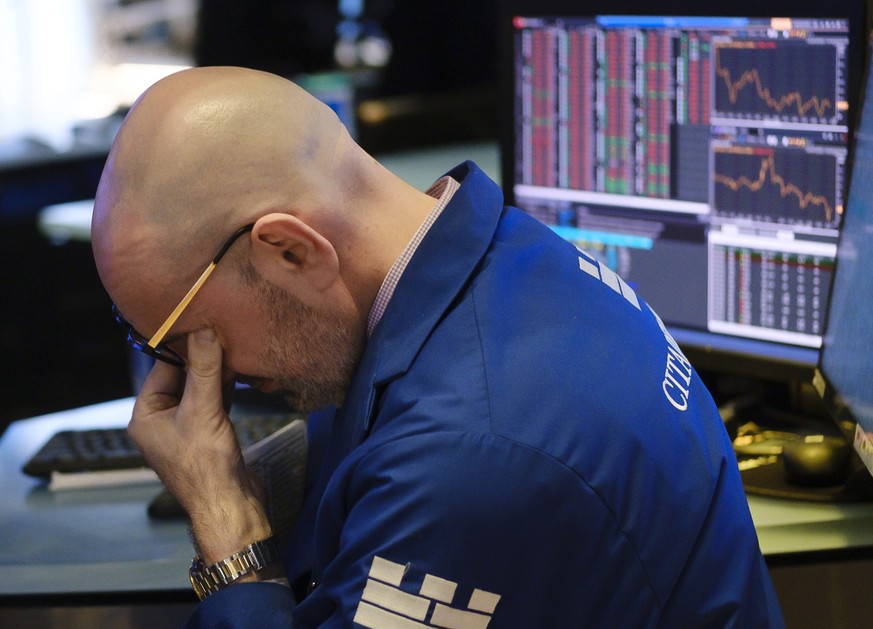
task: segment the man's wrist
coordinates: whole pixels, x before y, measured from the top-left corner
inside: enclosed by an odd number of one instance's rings
[[[196,552],[207,565],[220,561],[255,541],[270,538],[272,531],[267,514],[259,502],[252,500],[250,504],[243,504],[234,509],[210,509],[210,512],[191,513],[191,537]]]
[[[200,556],[195,556],[189,571],[189,576],[192,587],[200,600],[234,583],[253,581],[275,581],[284,577],[280,562],[278,550],[272,537],[248,545],[244,548],[212,564],[206,564]]]

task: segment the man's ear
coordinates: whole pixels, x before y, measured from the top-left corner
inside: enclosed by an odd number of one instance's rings
[[[291,277],[306,281],[308,285],[319,291],[325,290],[335,282],[339,274],[339,262],[335,248],[324,236],[296,216],[282,213],[272,213],[257,219],[252,230],[253,261],[262,273],[273,276],[273,281],[286,281]]]

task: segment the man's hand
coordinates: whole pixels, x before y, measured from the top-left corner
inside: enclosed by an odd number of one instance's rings
[[[224,558],[253,542],[270,536],[270,528],[264,506],[263,490],[257,479],[245,466],[235,434],[227,414],[233,382],[222,384],[222,350],[212,329],[204,329],[188,335],[188,372],[158,361],[146,380],[137,399],[128,430],[149,464],[190,516],[195,539],[201,556],[207,565]]]

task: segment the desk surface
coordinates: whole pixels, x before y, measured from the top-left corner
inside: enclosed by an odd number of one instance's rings
[[[178,522],[157,522],[146,517],[146,504],[161,488],[156,484],[117,488],[50,492],[42,482],[22,474],[21,466],[55,431],[71,427],[82,428],[126,425],[134,402],[129,398],[12,423],[0,441],[0,549],[0,595],[28,594],[184,590],[188,588],[187,571],[192,553],[185,524]],[[770,556],[873,547],[873,504],[823,504],[750,496],[749,503],[764,554]]]
[[[129,487],[52,492],[39,480],[28,477],[20,471],[21,466],[56,431],[70,427],[125,426],[130,418],[132,398],[12,423],[0,441],[0,541],[0,595],[27,594],[179,590],[188,588],[187,571],[192,554],[185,523],[179,522],[157,522],[147,518],[146,505],[161,488],[157,482]]]

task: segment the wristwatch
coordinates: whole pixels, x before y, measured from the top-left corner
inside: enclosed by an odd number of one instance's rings
[[[207,567],[200,556],[194,556],[189,572],[190,582],[197,596],[201,600],[225,587],[243,576],[263,569],[280,556],[274,541],[272,537],[267,539],[255,542],[247,546],[243,549]]]

